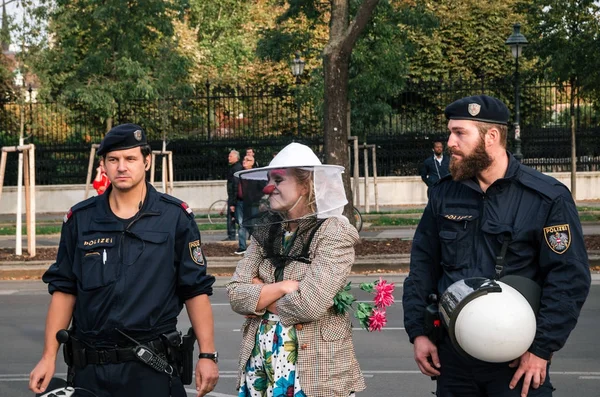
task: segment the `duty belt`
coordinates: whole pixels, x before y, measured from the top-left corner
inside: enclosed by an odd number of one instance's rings
[[[74,373],[75,368],[80,369],[90,365],[116,364],[131,361],[138,360],[159,372],[172,376],[179,376],[184,385],[192,384],[193,377],[193,355],[196,338],[191,326],[183,337],[180,331],[174,330],[161,334],[159,338],[145,342],[137,341],[122,331],[116,330],[135,344],[128,347],[119,347],[111,349],[97,349],[84,341],[79,340],[72,336],[70,331],[64,330],[58,330],[56,337],[58,342],[63,344],[63,356],[68,367],[67,378],[67,384],[73,385]]]
[[[73,363],[75,367],[82,368],[89,364],[96,364],[100,365],[107,364],[115,364],[124,362],[137,360],[136,354],[133,345],[132,347],[109,349],[92,349],[86,346],[73,346]],[[146,342],[145,345],[152,349],[156,354],[165,354],[166,349],[162,340],[160,339],[156,339],[152,341]]]

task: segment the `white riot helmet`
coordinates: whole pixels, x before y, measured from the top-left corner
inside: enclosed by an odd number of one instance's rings
[[[439,309],[442,320],[456,349],[462,353],[483,361],[497,363],[510,361],[519,357],[527,351],[534,339],[536,332],[536,316],[529,301],[517,290],[504,282],[482,278],[470,278],[455,282],[445,291],[440,300]]]

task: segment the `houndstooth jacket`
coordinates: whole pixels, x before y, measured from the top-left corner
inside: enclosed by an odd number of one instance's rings
[[[365,382],[355,355],[349,314],[336,315],[333,310],[333,298],[346,284],[355,257],[354,246],[358,240],[358,233],[352,225],[337,218],[328,218],[319,228],[311,241],[309,252],[311,263],[291,262],[285,268],[283,278],[300,281],[298,290],[279,299],[276,305],[283,326],[295,326],[298,340],[298,356],[296,366],[303,392],[309,397],[347,397],[351,392],[365,390]],[[274,267],[269,259],[265,259],[261,248],[253,239],[244,257],[238,264],[232,279],[226,285],[232,309],[239,314],[263,316],[264,311],[256,311],[262,285],[252,283],[253,277],[258,277],[266,283],[274,283]],[[239,359],[238,389],[240,385],[242,372],[253,350],[256,334],[261,318],[248,318],[243,325]]]

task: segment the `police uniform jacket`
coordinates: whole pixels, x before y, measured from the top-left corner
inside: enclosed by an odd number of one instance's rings
[[[74,206],[65,217],[56,261],[44,274],[43,281],[48,283],[49,293],[59,291],[77,296],[73,316],[73,324],[77,337],[96,346],[115,346],[115,328],[119,329],[136,338],[148,340],[158,337],[161,333],[175,329],[177,318],[186,300],[201,294],[211,295],[214,277],[206,274],[206,262],[200,246],[200,235],[192,213],[184,202],[172,197],[158,192],[148,183],[146,199],[140,212],[133,218],[125,222],[116,217],[110,209],[108,199],[113,186],[110,186],[106,194],[88,199]]]
[[[303,392],[310,397],[346,397],[353,391],[359,392],[366,387],[356,358],[352,338],[351,322],[348,313],[338,316],[333,309],[333,298],[346,284],[355,257],[354,246],[358,240],[358,233],[353,226],[336,218],[328,218],[319,228],[313,237],[309,250],[310,264],[294,260],[285,266],[283,279],[300,281],[299,290],[284,296],[277,301],[278,314],[284,326],[295,326],[298,343],[298,355],[296,366]],[[253,238],[244,258],[240,261],[232,278],[227,287],[232,309],[242,315],[255,315],[259,317],[246,319],[242,327],[243,336],[240,348],[238,382],[239,388],[242,373],[254,347],[256,334],[265,310],[257,312],[256,308],[262,286],[252,283],[253,277],[259,277],[266,283],[274,283],[274,266],[270,259],[265,259],[263,251]]]
[[[442,158],[441,165],[438,161],[433,154],[424,160],[421,170],[421,176],[422,180],[426,183],[428,187],[432,186],[438,181],[444,177],[449,174],[449,156],[444,154]]]
[[[436,293],[440,295],[453,283],[459,280],[472,277],[494,278],[496,259],[506,238],[509,242],[502,275],[515,274],[534,280],[542,287],[540,310],[537,316],[537,332],[529,352],[548,360],[553,353],[561,348],[575,325],[590,286],[590,275],[588,259],[577,211],[569,190],[556,180],[519,163],[509,152],[509,164],[505,177],[494,182],[484,194],[475,180],[456,182],[449,175],[434,187],[413,240],[409,275],[405,281],[403,299],[405,327],[412,343],[417,336],[424,335],[424,312],[429,294]]]

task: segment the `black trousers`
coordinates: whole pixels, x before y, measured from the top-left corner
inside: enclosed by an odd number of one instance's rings
[[[236,238],[236,224],[234,220],[234,215],[230,210],[229,205],[227,205],[227,235],[229,240],[234,241]]]
[[[471,358],[466,358],[453,348],[448,336],[438,345],[438,352],[441,364],[440,375],[437,380],[437,397],[519,397],[523,384],[522,379],[513,390],[509,389],[509,384],[517,368],[510,368],[507,363],[488,363]],[[549,380],[549,364],[545,381],[538,389],[529,388],[528,397],[551,397],[554,390]]]
[[[179,377],[170,377],[166,374],[162,374],[137,360],[117,364],[89,365],[82,369],[75,369],[74,386],[83,388],[92,392],[98,397],[130,397],[134,396],[155,397],[187,397],[184,387]],[[76,394],[84,397],[93,396],[83,392]]]

